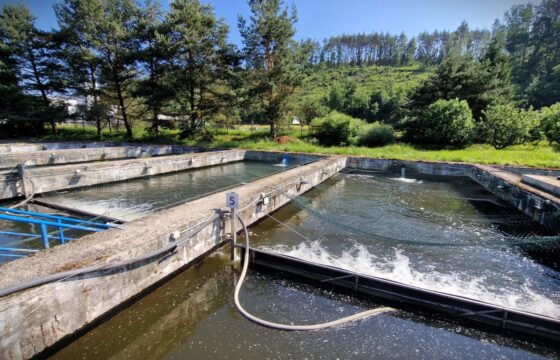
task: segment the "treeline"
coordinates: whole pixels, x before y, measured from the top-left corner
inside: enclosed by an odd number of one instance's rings
[[[343,66],[365,66],[372,65],[405,66],[416,62],[427,66],[440,65],[449,54],[458,54],[470,57],[474,61],[481,60],[492,41],[497,42],[508,57],[513,82],[516,87],[516,96],[523,101],[525,106],[532,105],[539,108],[553,104],[560,99],[560,2],[556,0],[546,0],[537,5],[515,5],[505,13],[503,20],[496,20],[491,29],[479,29],[471,30],[465,21],[454,31],[445,31],[423,32],[416,37],[409,38],[404,34],[397,35],[385,33],[355,34],[335,36],[325,40],[321,43],[309,40],[305,44],[314,50],[309,58],[310,63],[332,67]]]
[[[359,34],[335,36],[325,40],[323,44],[315,43],[315,55],[311,60],[318,64],[324,63],[330,66],[351,65],[351,66],[374,65],[402,66],[409,65],[416,61],[426,65],[432,65],[439,64],[448,53],[455,50],[465,54],[470,54],[475,58],[479,58],[493,36],[489,30],[470,30],[467,23],[463,22],[455,32],[445,31],[423,32],[416,37],[409,38],[403,33],[396,35],[385,33]]]
[[[158,115],[165,113],[185,119],[181,123],[183,136],[204,133],[207,118],[218,116],[236,97],[233,92],[241,59],[238,50],[226,41],[229,29],[226,24],[215,16],[212,8],[197,1],[185,0],[174,1],[169,12],[163,12],[158,1],[148,0],[140,4],[132,0],[66,0],[54,5],[59,29],[51,31],[41,31],[34,26],[35,19],[24,5],[5,5],[0,16],[0,36],[2,40],[2,110],[7,120],[15,118],[13,131],[18,132],[22,126],[41,129],[41,120],[47,119],[56,135],[56,123],[63,114],[60,97],[68,96],[86,99],[79,112],[81,116],[96,123],[99,134],[104,127],[116,118],[122,123],[131,138],[134,119],[151,119],[153,132],[159,131]],[[28,109],[38,109],[32,114]]]
[[[370,122],[378,121],[400,128],[408,141],[421,142],[437,138],[430,135],[421,136],[424,126],[421,120],[433,104],[440,100],[451,101],[437,108],[464,109],[464,103],[454,104],[455,99],[467,102],[472,119],[469,141],[487,141],[490,131],[486,125],[489,109],[503,104],[525,111],[549,107],[560,100],[560,0],[543,0],[540,5],[515,5],[489,30],[471,30],[464,21],[455,31],[424,32],[416,37],[380,33],[337,36],[326,40],[323,44],[310,40],[299,43],[293,40],[297,18],[295,9],[287,8],[282,0],[247,0],[252,14],[249,19],[240,18],[238,26],[243,39],[241,50],[227,41],[229,29],[222,19],[217,18],[212,7],[197,0],[176,0],[170,3],[170,11],[163,11],[158,0],[62,0],[54,6],[59,29],[44,32],[35,26],[35,19],[24,5],[4,5],[0,17],[0,127],[11,136],[36,135],[42,132],[46,122],[57,134],[57,123],[72,115],[95,123],[99,136],[106,126],[123,124],[129,137],[133,136],[134,122],[149,122],[149,131],[157,134],[163,124],[179,124],[181,137],[211,138],[214,127],[245,121],[270,124],[271,137],[276,137],[279,124],[295,115],[309,121],[335,111]],[[368,65],[398,66],[423,63],[433,75],[415,88],[362,89],[350,80],[326,85],[322,98],[294,97],[306,77],[328,69],[332,70],[353,67],[358,71]],[[84,99],[75,115],[64,113],[64,98]]]
[[[366,131],[359,121],[384,123],[397,129],[405,142],[439,148],[446,147],[459,148],[475,143],[488,143],[497,148],[532,142],[536,143],[546,138],[551,143],[560,143],[560,31],[560,0],[545,0],[539,6],[515,5],[505,14],[504,23],[496,22],[491,32],[471,32],[465,22],[454,33],[421,34],[418,47],[414,53],[414,61],[434,66],[430,77],[413,88],[404,89],[391,86],[381,89],[359,88],[351,79],[333,83],[319,100],[315,102],[315,114],[321,113],[314,122],[319,128],[318,139],[329,146],[329,139],[343,139],[342,143],[365,144],[358,139]],[[357,65],[362,61],[378,61],[396,65],[405,65],[408,41],[402,34],[398,37],[378,34],[370,37],[356,36],[337,37],[328,41],[339,47],[331,57],[335,57],[334,71]],[[366,139],[377,139],[373,143],[381,143],[379,133],[390,134],[390,129],[381,125],[368,128]],[[385,58],[377,59],[375,54],[384,54]],[[345,133],[354,135],[338,136],[334,133]],[[383,51],[376,50],[379,46],[386,47]],[[385,138],[395,140],[394,134]],[[339,115],[328,114],[335,110]]]
[[[54,5],[59,30],[43,31],[35,27],[35,18],[24,5],[5,5],[0,15],[0,121],[4,131],[13,136],[36,135],[42,131],[45,122],[50,124],[53,134],[57,134],[57,123],[71,114],[64,114],[64,98],[72,97],[85,99],[76,116],[95,122],[98,133],[115,121],[125,126],[128,137],[133,137],[133,123],[140,120],[151,122],[149,130],[157,134],[163,121],[180,124],[182,138],[212,137],[212,126],[237,122],[241,117],[256,117],[271,125],[271,135],[275,137],[278,122],[284,117],[289,99],[301,80],[301,71],[305,65],[304,49],[294,41],[296,14],[285,7],[282,0],[247,0],[251,11],[250,19],[239,18],[239,28],[243,37],[243,48],[239,49],[227,41],[229,29],[222,19],[217,18],[211,5],[202,4],[199,0],[176,0],[170,3],[170,11],[163,11],[159,0],[64,0]]]
[[[456,49],[449,52],[440,64],[436,65],[428,78],[412,88],[396,87],[392,85],[379,89],[359,88],[352,78],[333,83],[315,102],[303,102],[306,116],[315,125],[317,138],[325,145],[353,144],[371,146],[384,145],[397,139],[395,129],[401,134],[400,140],[414,144],[436,148],[462,148],[474,143],[488,143],[499,149],[513,145],[528,143],[537,143],[544,139],[560,145],[560,98],[551,98],[552,104],[538,108],[528,104],[520,95],[518,88],[512,81],[510,57],[504,49],[505,44],[497,37],[493,37],[478,60],[469,55]]]

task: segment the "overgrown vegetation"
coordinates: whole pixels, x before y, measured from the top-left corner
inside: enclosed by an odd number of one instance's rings
[[[551,143],[555,143],[560,146],[560,102],[548,108],[541,109],[542,117],[542,123],[541,127],[544,134],[547,140]]]
[[[318,140],[321,145],[330,146],[341,146],[355,144],[357,136],[362,132],[366,124],[363,120],[357,119],[345,114],[334,111],[325,117],[317,120],[313,124],[317,129],[314,133],[314,137]]]
[[[374,123],[366,125],[358,135],[357,142],[358,146],[375,147],[383,146],[394,143],[396,140],[396,136],[395,131],[391,125],[386,124],[382,124],[378,122],[374,122]]]
[[[499,104],[490,107],[482,112],[485,118],[484,127],[481,131],[484,132],[489,143],[497,149],[502,149],[509,146],[523,143],[528,141],[533,128],[537,126],[537,114],[531,109],[527,111],[517,108],[511,104]]]
[[[396,150],[438,149],[454,153],[473,144],[488,144],[497,149],[536,144],[546,139],[553,146],[558,146],[560,138],[560,45],[560,8],[558,0],[544,0],[538,5],[514,5],[491,29],[473,30],[464,22],[454,31],[423,32],[416,37],[380,33],[340,35],[327,39],[321,44],[316,40],[294,41],[297,23],[296,11],[281,0],[248,0],[251,16],[238,24],[243,40],[242,50],[227,42],[228,26],[216,16],[212,7],[197,0],[175,0],[165,12],[157,0],[62,0],[54,6],[59,28],[46,32],[36,28],[35,19],[24,5],[4,5],[0,16],[0,134],[4,137],[42,136],[48,125],[54,138],[69,135],[58,131],[58,123],[70,119],[95,125],[95,138],[122,137],[122,126],[128,139],[180,142],[184,139],[219,146],[225,142],[222,128],[229,130],[240,123],[269,126],[268,136],[274,140],[288,123],[297,118],[303,126],[313,124],[313,131],[289,145],[321,152],[358,151],[356,145]],[[81,99],[77,113],[69,114],[63,100],[68,97]],[[260,139],[260,131],[225,145],[244,146],[247,139]],[[533,151],[556,149],[539,145]],[[270,146],[262,139],[254,144]]]

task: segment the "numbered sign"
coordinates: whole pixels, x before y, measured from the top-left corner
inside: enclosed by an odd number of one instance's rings
[[[226,194],[226,206],[229,208],[238,209],[239,207],[239,197],[237,193],[235,192],[229,192],[227,193]]]

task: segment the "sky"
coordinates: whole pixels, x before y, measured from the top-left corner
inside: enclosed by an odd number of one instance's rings
[[[446,30],[455,30],[463,20],[467,21],[471,29],[480,28],[490,28],[496,18],[502,18],[504,13],[514,4],[530,3],[537,4],[538,0],[284,0],[288,6],[295,5],[298,13],[298,18],[296,38],[300,40],[309,38],[320,41],[334,35],[357,33],[386,32],[397,34],[403,32],[408,36],[414,36],[423,31]],[[249,17],[249,8],[246,0],[201,0],[201,2],[213,4],[217,17],[223,17],[230,26],[230,41],[238,45],[242,44],[237,25],[237,18],[239,14],[245,17]],[[58,0],[0,0],[0,4],[17,3],[25,3],[37,18],[36,25],[45,30],[58,27],[52,6]],[[169,0],[160,0],[165,8],[169,8]]]

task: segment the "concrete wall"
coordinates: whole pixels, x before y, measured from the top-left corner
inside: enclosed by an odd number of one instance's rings
[[[298,154],[282,152],[266,151],[253,151],[247,150],[245,156],[245,160],[254,161],[260,161],[276,163],[280,163],[285,156],[287,159],[289,164],[292,163],[306,163],[318,160],[318,159],[325,158],[324,156],[315,155],[311,154]]]
[[[422,162],[418,161],[393,160],[387,159],[376,159],[360,157],[348,157],[347,163],[347,167],[351,168],[367,170],[379,170],[393,172],[400,174],[400,169],[404,166],[406,169],[407,173],[414,174],[436,175],[459,176],[465,176],[468,169],[469,165],[457,163]]]
[[[198,151],[197,148],[183,146],[167,145],[163,146],[157,145],[143,145],[139,146],[109,147],[59,150],[24,152],[13,152],[0,155],[0,168],[13,168],[20,164],[27,166],[38,166],[98,161],[156,156],[181,154]]]
[[[144,260],[138,263],[107,271],[99,271],[19,292],[0,298],[0,359],[24,359],[36,355],[115,309],[223,243],[223,227],[220,220],[215,220],[196,236],[191,239],[181,237],[176,241],[187,240],[186,244],[164,258]],[[124,230],[114,229],[86,236],[78,241],[39,252],[34,256],[19,259],[0,266],[0,288],[41,276],[95,264],[102,264],[143,255],[169,244],[171,233],[188,228],[214,215],[216,210],[224,207],[225,191],[195,201],[153,214],[147,217],[127,224]],[[256,221],[287,203],[291,198],[303,193],[332,176],[344,167],[346,158],[331,158],[286,171],[231,190],[239,193],[241,204],[240,214],[248,225]],[[268,198],[268,204],[264,205],[263,196]]]
[[[51,150],[69,149],[92,148],[131,146],[137,146],[139,144],[118,142],[80,142],[75,141],[71,142],[54,142],[32,143],[0,143],[0,154],[11,153],[25,153],[38,151]]]
[[[560,169],[543,169],[524,167],[517,167],[505,166],[501,167],[495,166],[493,167],[499,168],[515,173],[519,175],[526,174],[536,175],[551,176],[560,176]]]
[[[0,199],[6,199],[21,196],[25,196],[33,192],[38,193],[81,187],[147,176],[167,173],[244,160],[245,150],[228,150],[222,151],[151,158],[81,164],[39,167],[26,169],[23,178],[18,174],[17,170],[7,171],[0,173]]]
[[[224,243],[224,229],[229,229],[229,225],[216,218],[193,238],[184,234],[174,241],[186,241],[177,250],[164,256],[141,260],[109,270],[100,270],[16,293],[0,298],[0,359],[22,359],[34,356],[85,328],[169,277]],[[330,157],[231,189],[238,193],[242,202],[240,214],[248,226],[252,224],[333,175],[345,167],[399,172],[402,165],[411,171],[426,174],[469,176],[489,190],[546,225],[560,224],[557,204],[545,195],[532,192],[489,168],[457,164],[398,161],[361,158]],[[86,236],[79,241],[41,251],[34,255],[13,261],[0,266],[0,288],[38,277],[97,264],[108,264],[144,255],[169,244],[171,233],[187,229],[216,214],[217,209],[224,209],[225,192],[221,192],[153,214],[126,224],[124,230],[114,229]],[[32,170],[32,179],[41,179],[40,186],[50,187],[65,186],[83,186],[96,179],[96,173],[101,173],[106,182],[127,178],[177,170],[246,159],[278,161],[283,154],[232,150],[223,152],[181,155],[168,159],[129,160],[87,165],[68,165]],[[81,170],[76,184],[68,184],[69,176],[75,176],[75,170]],[[51,174],[55,168],[59,173]],[[301,160],[316,158],[311,156]]]
[[[552,195],[521,183],[521,178],[515,174],[488,166],[478,165],[474,165],[470,167],[469,177],[500,198],[541,224],[560,234],[560,199]]]

